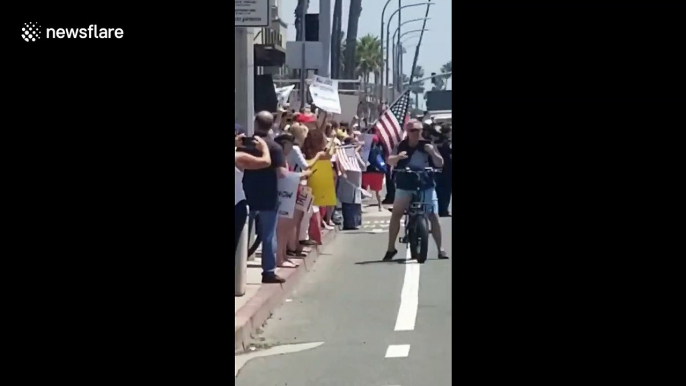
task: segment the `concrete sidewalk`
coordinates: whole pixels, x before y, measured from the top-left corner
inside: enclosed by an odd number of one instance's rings
[[[277,274],[287,280],[282,284],[261,284],[261,260],[258,255],[254,261],[248,261],[247,280],[247,287],[245,295],[240,297],[235,297],[235,351],[245,351],[250,342],[251,335],[264,325],[275,309],[281,305],[291,293],[295,286],[313,266],[323,248],[330,244],[338,232],[338,229],[332,231],[322,230],[322,245],[317,248],[306,248],[307,256],[303,258],[291,258],[299,265],[295,268],[277,268]]]

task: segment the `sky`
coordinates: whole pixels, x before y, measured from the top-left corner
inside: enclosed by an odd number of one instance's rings
[[[426,27],[429,31],[425,31],[422,41],[417,64],[424,69],[425,76],[430,76],[431,72],[440,72],[440,67],[452,59],[452,27],[451,23],[452,15],[452,0],[431,0],[435,5],[431,6]],[[378,36],[381,28],[381,14],[386,1],[380,0],[362,0],[362,12],[359,19],[358,38],[368,34]],[[296,34],[294,24],[294,12],[298,0],[278,0],[280,17],[288,24],[288,41],[295,40]],[[410,75],[415,48],[419,40],[419,33],[406,35],[402,40],[407,40],[406,47],[408,52],[405,56],[403,65],[405,74]],[[402,21],[423,18],[427,9],[422,6],[403,8],[402,13]],[[350,0],[343,0],[342,30],[346,31],[347,29]],[[402,32],[421,29],[422,21],[403,24]],[[385,16],[386,20],[398,7],[398,0],[391,0],[386,10]],[[319,0],[310,0],[309,13],[319,13]],[[402,0],[403,5],[422,3],[427,0]],[[392,19],[391,36],[397,27],[397,15]],[[428,81],[424,84],[426,89],[430,89],[431,85]],[[449,79],[447,86],[448,90],[452,88],[452,83]],[[423,98],[420,98],[420,104],[423,104]],[[333,0],[331,7],[333,13]]]

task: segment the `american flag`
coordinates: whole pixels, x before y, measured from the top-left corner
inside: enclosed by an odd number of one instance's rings
[[[410,102],[409,90],[407,90],[387,109],[382,114],[375,125],[377,134],[386,153],[390,154],[397,144],[403,139],[404,135],[403,125],[408,120],[408,110]]]
[[[339,172],[344,173],[348,171],[361,172],[361,169],[355,154],[355,148],[352,146],[347,146],[343,147],[339,147],[336,152],[336,156],[335,159],[339,167]]]

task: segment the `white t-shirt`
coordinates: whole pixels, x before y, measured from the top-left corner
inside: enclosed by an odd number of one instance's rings
[[[243,188],[243,175],[244,175],[243,171],[239,170],[238,167],[235,167],[235,205],[236,205],[241,201],[245,200],[246,199],[245,194]]]
[[[297,145],[293,145],[292,149],[287,158],[287,162],[289,166],[293,167],[293,171],[300,172],[308,168],[307,162],[299,146]]]

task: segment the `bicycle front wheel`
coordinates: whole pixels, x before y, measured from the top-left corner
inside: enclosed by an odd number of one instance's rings
[[[413,220],[414,226],[410,228],[410,250],[412,259],[416,259],[419,263],[423,263],[426,261],[428,253],[428,240],[429,236],[427,219],[422,216]]]

